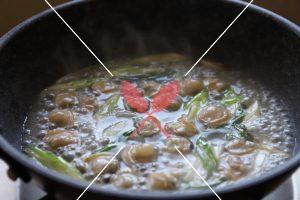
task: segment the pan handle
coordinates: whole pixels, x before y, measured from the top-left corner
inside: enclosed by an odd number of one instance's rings
[[[16,161],[9,155],[4,151],[3,150],[1,146],[0,149],[0,157],[8,166],[7,174],[10,179],[14,181],[18,178],[25,182],[29,182],[31,179],[30,173],[29,175],[27,168],[26,170],[21,164]]]

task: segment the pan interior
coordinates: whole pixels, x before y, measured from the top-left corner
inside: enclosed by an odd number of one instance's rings
[[[150,2],[134,2],[135,6],[118,1],[90,2],[60,10],[60,12],[103,61],[118,57],[126,57],[171,51],[190,55],[196,58],[204,52],[207,48],[231,21],[242,8],[225,3],[221,5],[216,2],[190,1],[173,3],[162,1],[156,3]],[[1,74],[0,99],[0,118],[2,134],[6,140],[16,148],[21,150],[22,127],[30,106],[40,91],[51,84],[61,76],[85,66],[95,64],[95,60],[91,56],[55,15],[51,14],[29,23],[26,28],[19,30],[19,34],[11,38],[10,42],[2,46],[0,57]],[[299,36],[285,29],[282,25],[255,13],[252,9],[248,11],[232,28],[206,57],[237,69],[259,81],[283,101],[290,114],[290,118],[294,121],[296,133],[300,128],[299,107],[299,69],[300,61]],[[295,136],[297,143],[294,151],[296,155],[299,151],[299,134]]]

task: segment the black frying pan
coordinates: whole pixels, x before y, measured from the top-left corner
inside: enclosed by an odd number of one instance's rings
[[[0,39],[0,124],[1,128],[0,145],[1,155],[7,162],[16,174],[25,181],[33,180],[48,192],[69,199],[75,199],[87,185],[43,168],[33,162],[21,153],[22,126],[29,108],[37,94],[44,88],[48,86],[61,76],[82,67],[96,63],[94,59],[54,13],[48,10],[20,24]],[[113,58],[164,52],[177,52],[199,57],[243,8],[246,4],[237,0],[219,1],[176,0],[171,1],[163,0],[126,1],[122,0],[104,0],[100,1],[75,1],[56,8],[103,61]],[[299,166],[300,158],[300,105],[300,78],[299,74],[300,60],[300,28],[296,25],[275,14],[256,6],[251,6],[210,52],[206,57],[239,69],[248,75],[261,82],[283,101],[290,113],[290,117],[295,123],[295,135],[297,139],[293,158],[286,163],[257,178],[226,187],[217,189],[216,192],[224,199],[259,199],[276,187],[292,174]],[[163,193],[117,191],[102,190],[95,185],[82,197],[85,199],[216,199],[211,191],[207,190],[180,194]]]

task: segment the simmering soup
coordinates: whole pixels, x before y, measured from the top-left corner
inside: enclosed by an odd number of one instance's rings
[[[207,61],[200,63],[187,78],[183,76],[192,63],[190,58],[180,55],[171,53],[143,57],[129,60],[113,61],[107,66],[114,66],[112,70],[114,77],[107,76],[96,67],[88,67],[63,77],[42,92],[33,106],[25,124],[26,130],[24,137],[24,151],[36,161],[46,168],[83,180],[91,181],[106,165],[120,148],[124,147],[97,179],[97,183],[103,187],[143,190],[172,190],[176,191],[205,189],[206,186],[185,161],[178,151],[186,157],[211,186],[219,187],[259,175],[284,162],[291,156],[294,140],[291,134],[292,128],[283,104],[259,84],[244,77],[240,72],[231,70],[219,64]]]

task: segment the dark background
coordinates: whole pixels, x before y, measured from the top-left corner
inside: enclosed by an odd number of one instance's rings
[[[0,36],[7,32],[13,27],[26,19],[39,12],[48,8],[48,7],[43,0],[0,0]],[[268,9],[273,11],[285,17],[299,25],[300,23],[300,0],[255,0],[254,3]],[[56,5],[67,1],[69,0],[48,0],[52,5]]]

